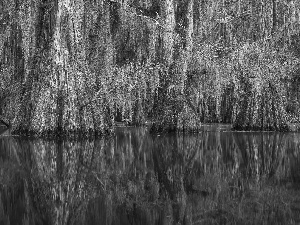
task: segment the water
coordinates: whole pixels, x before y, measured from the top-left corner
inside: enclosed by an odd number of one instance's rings
[[[255,224],[297,224],[300,220],[298,215],[300,211],[299,185],[300,177],[300,133],[238,132],[204,132],[199,134],[179,135],[172,134],[160,135],[149,135],[147,128],[118,128],[115,136],[105,139],[77,141],[51,141],[14,137],[0,137],[0,224],[110,224]]]

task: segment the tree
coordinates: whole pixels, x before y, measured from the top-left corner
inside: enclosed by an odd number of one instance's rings
[[[244,129],[250,129],[253,125],[265,130],[256,121],[262,121],[263,113],[251,112],[253,106],[272,109],[273,99],[266,93],[271,90],[278,95],[292,91],[291,80],[295,80],[299,56],[295,48],[299,43],[299,3],[295,1],[256,1],[250,0],[228,1],[216,1],[210,0],[198,2],[191,0],[180,1],[176,0],[159,1],[155,0],[141,1],[137,0],[119,1],[87,1],[77,0],[56,2],[52,0],[42,1],[2,1],[0,40],[0,90],[1,114],[11,122],[16,132],[40,134],[53,133],[103,133],[112,131],[115,118],[137,124],[144,124],[146,119],[155,120],[153,130],[197,130],[201,122],[231,122]],[[298,119],[283,119],[292,115],[286,109],[292,102],[288,97],[274,104],[282,109],[280,115],[270,114],[271,120],[280,120],[284,124]],[[247,126],[240,124],[246,114],[248,118],[259,117],[255,121],[251,120]],[[280,66],[276,68],[268,58],[272,57]],[[262,96],[264,104],[256,102],[257,96]],[[294,102],[290,108],[298,106]],[[271,129],[281,129],[277,125]],[[251,94],[247,98],[244,93]],[[261,81],[264,88],[260,89]],[[257,56],[259,60],[252,60]]]

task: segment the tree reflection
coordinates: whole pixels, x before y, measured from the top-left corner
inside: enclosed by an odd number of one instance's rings
[[[291,136],[283,133],[253,133],[246,135],[241,134],[243,133],[233,133],[234,140],[242,156],[242,162],[240,166],[243,172],[243,176],[249,178],[255,178],[258,180],[265,178],[271,178],[275,181],[282,181],[292,176],[292,168],[296,165],[290,162],[294,160],[295,149],[297,149],[296,144],[291,140]]]
[[[2,140],[1,145],[7,150],[2,157],[2,160],[10,166],[9,170],[14,180],[15,187],[9,185],[10,183],[6,181],[3,185],[4,198],[14,198],[16,193],[20,196],[22,208],[29,210],[24,218],[29,218],[30,224],[71,224],[80,217],[89,199],[93,197],[94,187],[87,182],[88,174],[81,163],[83,157],[86,162],[92,163],[92,153],[95,149],[94,142],[67,142],[62,140],[54,142],[39,140],[16,140],[11,138],[8,140]],[[7,217],[11,220],[15,217],[7,210]],[[17,148],[18,150],[17,154],[13,154]],[[22,218],[20,214],[16,217]],[[13,200],[6,200],[9,202]],[[24,222],[17,224],[23,224]]]
[[[75,141],[59,140],[51,141],[36,139],[8,138],[0,138],[0,221],[5,224],[126,224],[168,224],[221,223],[228,224],[241,222],[241,216],[237,212],[243,212],[250,218],[257,209],[251,209],[267,203],[251,201],[262,201],[257,196],[270,196],[268,182],[282,184],[299,182],[299,144],[296,134],[272,133],[209,132],[187,135],[179,134],[156,136],[149,135],[146,128],[123,128],[117,130],[115,136],[105,139]],[[282,203],[269,203],[274,208]]]

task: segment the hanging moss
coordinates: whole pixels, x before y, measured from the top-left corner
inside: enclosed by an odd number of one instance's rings
[[[153,130],[195,130],[199,123],[221,122],[232,123],[238,129],[283,130],[289,122],[297,121],[297,110],[292,108],[298,106],[297,85],[292,81],[297,75],[291,75],[299,61],[291,52],[297,55],[297,51],[293,50],[300,25],[297,18],[299,3],[292,2],[287,5],[278,2],[276,12],[273,16],[273,2],[254,2],[250,5],[242,2],[223,3],[209,0],[201,3],[191,0],[180,3],[174,0],[168,0],[161,4],[156,1],[113,2],[107,1],[34,1],[26,0],[21,2],[5,0],[2,5],[0,40],[0,93],[1,113],[12,122],[14,131],[20,133],[32,133],[38,135],[46,133],[103,133],[112,132],[117,111],[121,115],[121,119],[131,124],[143,124],[148,118],[154,122]]]
[[[237,98],[234,115],[234,127],[238,129],[279,130],[287,130],[287,111],[286,113],[287,97],[286,88],[280,79],[284,77],[288,77],[290,72],[297,62],[291,57],[288,58],[284,52],[274,52],[270,46],[256,43],[252,45],[244,46],[243,51],[238,52],[238,60],[234,61],[234,64],[233,68],[241,68],[235,71],[235,81],[234,85]],[[234,60],[234,52],[232,60]]]

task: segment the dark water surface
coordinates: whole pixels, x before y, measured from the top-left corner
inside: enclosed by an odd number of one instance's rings
[[[205,132],[198,134],[181,135],[177,134],[159,135],[150,135],[146,128],[118,128],[115,136],[108,139],[77,141],[47,141],[40,139],[30,139],[15,137],[0,137],[0,225],[13,224],[27,225],[42,224],[126,224],[268,224],[299,224],[300,201],[298,195],[300,176],[300,133],[236,132]]]

